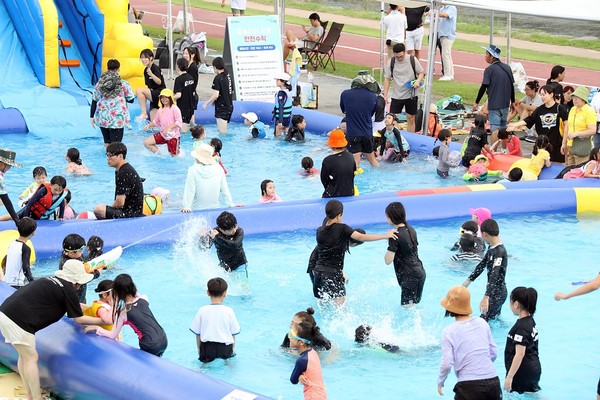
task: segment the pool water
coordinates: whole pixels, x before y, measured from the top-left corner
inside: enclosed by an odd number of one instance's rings
[[[230,124],[230,134],[218,135],[215,125],[206,125],[208,141],[213,137],[219,137],[223,142],[222,161],[229,174],[227,180],[235,203],[256,204],[260,194],[260,182],[266,178],[275,181],[277,192],[283,200],[293,200],[321,198],[323,189],[318,176],[306,178],[299,174],[302,157],[309,156],[313,158],[315,167],[319,169],[323,158],[329,154],[325,136],[307,135],[308,141],[302,144],[286,142],[282,140],[248,140],[248,128],[242,124]],[[100,131],[96,137],[78,137],[72,133],[66,132],[64,137],[52,137],[31,133],[25,134],[2,134],[2,147],[17,151],[17,159],[25,168],[13,168],[5,176],[11,198],[14,204],[22,190],[32,182],[32,169],[39,165],[45,166],[49,179],[56,174],[67,177],[67,186],[73,193],[72,206],[76,212],[92,210],[96,203],[110,204],[114,199],[114,169],[107,166]],[[187,170],[193,163],[191,156],[192,142],[190,135],[183,135],[181,140],[182,156],[174,158],[168,155],[165,146],[159,146],[161,154],[155,155],[145,149],[142,142],[150,134],[134,124],[134,131],[125,134],[124,141],[128,148],[127,159],[145,180],[144,187],[148,194],[154,187],[164,187],[171,191],[169,200],[163,208],[176,212],[180,209]],[[411,154],[406,163],[398,164],[385,164],[379,169],[371,168],[365,159],[361,165],[365,170],[364,174],[357,176],[355,182],[361,194],[429,187],[463,185],[462,171],[457,169],[452,177],[444,181],[435,174],[437,162],[429,155]],[[69,147],[78,147],[83,162],[94,174],[90,176],[65,176],[65,154]]]
[[[451,286],[462,283],[474,266],[452,264],[449,249],[456,240],[462,219],[414,225],[418,235],[420,256],[428,273],[421,304],[407,311],[400,306],[400,291],[391,267],[382,262],[388,244],[382,241],[368,243],[352,249],[346,256],[346,272],[350,279],[346,307],[340,310],[318,305],[313,296],[305,265],[315,244],[315,231],[300,231],[284,234],[247,236],[244,244],[249,262],[249,291],[233,276],[229,276],[218,266],[215,251],[203,252],[196,245],[198,230],[215,224],[198,217],[182,226],[180,239],[174,244],[152,247],[134,246],[126,250],[116,265],[100,278],[113,278],[120,273],[131,273],[140,292],[149,296],[151,309],[168,334],[169,347],[163,357],[186,367],[277,399],[302,399],[302,387],[291,385],[289,379],[296,357],[279,348],[294,313],[310,306],[317,310],[316,318],[323,332],[334,344],[333,350],[320,354],[325,383],[330,399],[387,399],[408,398],[416,400],[437,398],[436,382],[441,355],[440,342],[442,330],[453,321],[444,317],[439,301]],[[598,218],[551,214],[498,217],[502,238],[509,254],[507,281],[509,291],[518,286],[533,286],[539,291],[538,310],[535,316],[540,334],[540,357],[542,364],[541,395],[504,395],[508,399],[579,399],[592,397],[599,376],[600,354],[591,350],[597,347],[598,294],[593,294],[561,302],[553,301],[555,291],[571,291],[570,282],[592,279],[598,272],[597,260],[590,251],[591,242],[583,239],[597,234]],[[231,285],[225,304],[234,309],[241,326],[236,345],[237,358],[203,365],[197,360],[195,338],[188,328],[198,308],[208,303],[205,282],[214,276],[223,276]],[[492,323],[492,330],[499,352],[495,365],[502,381],[505,373],[503,357],[506,334],[516,319],[505,302],[500,320]],[[374,326],[373,336],[378,340],[397,344],[402,350],[400,355],[354,344],[354,329],[364,322]],[[485,292],[486,273],[470,286],[474,311]],[[41,261],[34,269],[34,276],[54,273],[57,259]],[[445,385],[445,396],[451,398],[455,378],[452,372]],[[126,327],[125,342],[137,347],[137,337]],[[364,226],[368,232],[383,232],[389,225]],[[95,298],[93,281],[88,287],[88,303]]]

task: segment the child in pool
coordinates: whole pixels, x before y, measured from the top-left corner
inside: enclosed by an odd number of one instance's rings
[[[399,346],[387,343],[377,342],[373,343],[371,339],[370,339],[372,327],[366,324],[362,324],[356,328],[355,333],[355,342],[361,344],[365,344],[374,345],[392,353],[396,353],[400,352]]]
[[[7,220],[12,219],[17,227],[19,219],[15,211],[12,203],[8,195],[4,175],[12,166],[22,167],[23,166],[15,161],[16,156],[16,152],[9,149],[0,149],[0,203],[4,205],[8,213],[8,217],[0,220]]]
[[[38,166],[33,169],[33,177],[34,181],[20,194],[18,203],[20,207],[23,207],[27,201],[31,198],[40,185],[44,184],[47,178],[47,174],[46,169],[42,166]]]
[[[404,146],[406,141],[403,137],[399,129],[395,127],[396,116],[392,113],[388,113],[384,120],[385,127],[377,132],[381,135],[379,153],[381,156],[383,161],[394,162],[402,162],[408,154]]]
[[[262,139],[266,138],[266,130],[267,126],[259,120],[258,116],[253,112],[246,113],[242,113],[242,117],[244,118],[244,124],[250,127],[249,131],[253,139],[254,138]]]
[[[484,150],[490,153],[490,149],[487,142],[487,132],[485,128],[486,118],[483,114],[478,114],[475,118],[470,134],[465,139],[464,151],[463,153],[462,164],[464,167],[469,168],[472,160]]]
[[[469,233],[464,233],[461,237],[459,241],[459,252],[451,257],[451,261],[458,262],[475,262],[479,263],[482,259],[482,255],[477,252],[476,239],[481,239]]]
[[[388,247],[384,257],[386,265],[393,263],[394,269],[398,283],[401,288],[401,305],[405,307],[409,307],[420,302],[426,277],[426,273],[418,254],[418,243],[416,231],[407,222],[405,209],[401,202],[392,202],[386,207],[385,212],[387,222],[396,228],[395,237],[388,239]]]
[[[220,266],[228,272],[235,271],[239,269],[247,272],[247,260],[243,246],[244,230],[237,225],[237,220],[231,212],[224,211],[216,219],[217,226],[209,232],[209,247],[213,244],[215,245]]]
[[[315,330],[314,329],[315,334],[312,343],[312,347],[316,350],[331,350],[331,342],[321,333],[316,321],[313,316],[315,312],[312,307],[308,307],[305,311],[301,311],[296,313],[293,318],[290,324],[290,329],[296,329],[296,326],[301,323],[306,323],[314,326]],[[280,347],[286,348],[290,348],[290,340],[288,335],[286,334],[282,343]]]
[[[139,346],[142,351],[161,357],[166,349],[168,344],[166,333],[157,321],[149,307],[147,297],[139,294],[135,285],[130,275],[126,274],[120,274],[114,279],[112,289],[113,319],[113,330],[106,330],[99,326],[89,326],[84,329],[86,333],[95,331],[96,335],[107,337],[114,339],[117,338],[125,324],[130,325],[137,335],[139,339]]]
[[[291,384],[296,384],[300,383],[304,385],[304,400],[327,400],[327,395],[322,376],[321,366],[318,354],[311,346],[313,340],[315,335],[315,327],[306,322],[302,322],[291,329],[288,335],[290,342],[290,347],[298,349],[300,356],[296,363],[290,378]]]
[[[477,234],[478,237],[482,237],[481,230],[481,225],[487,220],[492,218],[492,214],[490,210],[486,208],[480,207],[482,208],[470,208],[469,211],[472,217],[472,221],[476,222],[478,227]]]
[[[489,164],[488,159],[485,155],[479,154],[471,161],[471,165],[468,170],[463,176],[464,181],[485,181],[489,177],[500,177],[503,171],[488,170],[488,166]]]
[[[534,175],[539,176],[543,167],[551,167],[550,154],[552,151],[552,145],[551,145],[547,135],[539,135],[536,140],[533,148],[530,162],[526,169],[533,173]]]
[[[83,254],[86,247],[86,243],[84,238],[77,234],[68,234],[63,240],[62,247],[63,245],[63,251],[59,260],[58,270],[62,270],[64,263],[70,259],[75,259],[79,261],[85,261]],[[76,290],[80,303],[85,304],[87,303],[86,299],[87,283],[80,285],[80,289]],[[100,270],[93,270],[94,279],[97,279],[100,275]]]
[[[213,362],[216,358],[227,359],[235,356],[234,350],[235,344],[235,336],[240,333],[240,327],[233,309],[223,304],[227,294],[228,285],[224,279],[218,277],[210,279],[207,283],[207,293],[210,298],[211,304],[203,306],[199,309],[193,321],[190,326],[190,330],[196,335],[197,348],[200,362]]]
[[[90,305],[83,309],[83,314],[86,316],[101,318],[103,324],[98,325],[108,331],[113,330],[113,319],[112,294],[111,294],[113,282],[112,280],[101,280],[94,291],[98,294],[99,298]]]
[[[438,135],[438,139],[441,143],[439,147],[438,154],[438,161],[437,172],[438,176],[444,179],[448,177],[450,168],[458,167],[458,163],[451,163],[449,155],[450,154],[449,143],[451,142],[451,138],[452,134],[450,130],[446,129],[442,129]]]
[[[460,249],[460,240],[462,236],[468,234],[474,237],[476,253],[483,257],[485,250],[485,243],[483,239],[478,235],[479,231],[479,228],[476,221],[472,220],[468,220],[461,225],[460,232],[461,237],[459,239],[453,246],[450,251],[456,251]]]
[[[92,173],[88,168],[84,166],[80,157],[80,153],[78,149],[74,148],[68,148],[65,158],[68,163],[66,167],[66,172],[71,174],[78,175],[91,175]]]
[[[30,262],[31,256],[31,249],[27,243],[34,235],[37,228],[36,221],[27,217],[23,217],[18,224],[18,231],[19,237],[15,240],[10,242],[7,249],[5,257],[6,263],[5,267],[4,282],[16,289],[24,286],[34,280],[31,270]]]
[[[261,196],[258,200],[259,204],[278,202],[282,201],[279,195],[276,194],[275,189],[275,183],[271,180],[267,179],[262,181],[260,186],[261,188]]]
[[[311,176],[319,173],[318,169],[314,168],[314,162],[312,158],[310,157],[303,157],[301,161],[302,170],[299,173],[302,175],[307,176]]]
[[[221,152],[223,146],[222,141],[218,138],[212,138],[209,143],[214,149],[213,157],[215,161],[216,162],[222,167],[225,174],[226,175],[228,175],[228,173],[224,166],[223,167]]]
[[[504,352],[505,360],[506,376],[504,384],[504,389],[510,392],[536,392],[540,390],[539,383],[541,375],[541,367],[538,349],[538,330],[533,316],[536,310],[537,292],[534,288],[516,287],[510,294],[510,307],[512,311],[519,319],[509,331]]]
[[[157,145],[162,144],[167,144],[168,152],[173,156],[177,156],[180,151],[180,131],[183,125],[181,112],[177,106],[175,101],[173,92],[169,89],[162,89],[159,98],[159,109],[156,115],[152,121],[144,127],[145,131],[153,127],[160,127],[159,132],[146,138],[143,143],[145,147],[153,153],[159,152]]]
[[[275,103],[273,111],[273,118],[275,121],[275,137],[280,137],[284,132],[286,135],[289,128],[292,111],[292,97],[290,93],[291,89],[291,85],[288,83],[290,79],[290,75],[284,72],[280,72],[275,75],[276,84],[279,89],[275,96]]]
[[[89,238],[87,242],[86,247],[88,254],[84,257],[85,261],[89,261],[103,254],[103,250],[104,242],[102,238],[94,235]]]
[[[203,144],[206,137],[205,130],[203,126],[198,124],[190,128],[190,132],[193,139],[193,149],[191,150],[195,150],[202,144]]]
[[[507,293],[505,277],[507,269],[508,259],[508,254],[499,236],[499,228],[497,222],[491,218],[482,223],[481,228],[482,236],[484,240],[489,246],[487,251],[483,259],[475,268],[463,284],[467,288],[486,268],[488,281],[486,287],[485,295],[480,303],[481,317],[487,321],[496,319],[500,314],[503,303],[506,301]]]
[[[292,127],[288,131],[285,138],[286,141],[303,142],[305,141],[305,134],[304,130],[306,129],[306,120],[303,115],[292,115],[291,121]]]

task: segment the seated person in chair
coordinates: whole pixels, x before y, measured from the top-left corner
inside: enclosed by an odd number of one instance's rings
[[[312,13],[309,17],[311,27],[302,26],[305,33],[305,35],[302,39],[298,39],[295,33],[292,30],[286,31],[283,47],[283,57],[285,61],[290,53],[295,48],[307,47],[313,49],[324,33],[324,29],[321,23],[320,16],[316,13]],[[305,46],[304,41],[308,41]]]

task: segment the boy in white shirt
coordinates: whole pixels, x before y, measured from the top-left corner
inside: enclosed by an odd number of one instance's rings
[[[227,294],[228,285],[224,279],[218,277],[210,279],[207,283],[207,293],[211,301],[210,305],[202,306],[198,311],[189,329],[196,335],[199,356],[199,360],[203,362],[211,362],[216,358],[228,359],[235,356],[234,349],[235,341],[235,337],[241,330],[233,309],[222,304]]]

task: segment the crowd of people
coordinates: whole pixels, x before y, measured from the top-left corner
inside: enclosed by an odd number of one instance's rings
[[[152,314],[146,297],[139,294],[132,277],[125,273],[99,283],[95,290],[99,298],[86,308],[86,284],[100,276],[100,270],[88,271],[83,263],[102,253],[102,239],[93,236],[87,243],[78,235],[65,236],[59,267],[53,277],[34,279],[30,267],[31,250],[27,244],[36,232],[36,219],[67,219],[70,197],[65,178],[57,174],[48,182],[44,166],[33,169],[33,181],[19,197],[23,209],[15,212],[4,182],[4,174],[13,166],[20,167],[14,151],[0,148],[0,199],[9,213],[0,220],[14,220],[20,236],[11,243],[4,263],[4,281],[18,290],[0,305],[0,330],[19,355],[19,369],[29,398],[41,397],[34,334],[65,315],[86,326],[85,332],[117,339],[125,323],[139,331],[139,349],[161,357],[168,345],[166,333]],[[485,209],[473,210],[473,220],[464,223],[453,260],[477,263],[462,285],[451,288],[440,304],[455,321],[444,330],[442,341],[442,361],[437,384],[440,396],[449,371],[454,367],[458,381],[454,389],[457,399],[501,399],[503,389],[520,393],[540,391],[541,365],[538,354],[538,333],[534,318],[538,294],[534,288],[516,287],[509,294],[505,280],[509,255],[500,238],[498,224]],[[554,66],[546,85],[528,81],[523,99],[516,99],[511,68],[501,61],[501,48],[492,44],[484,48],[487,66],[472,110],[477,111],[485,94],[488,100],[474,122],[460,158],[450,154],[451,131],[447,128],[430,131],[439,141],[437,174],[443,179],[460,164],[467,169],[465,179],[484,180],[494,172],[487,169],[488,158],[500,153],[523,155],[515,130],[527,127],[527,139],[534,141],[532,157],[522,166],[511,169],[508,180],[534,179],[552,162],[566,164],[565,178],[600,177],[600,132],[595,109],[588,104],[590,93],[587,87],[562,87],[566,69]],[[127,147],[122,143],[124,131],[132,125],[127,105],[137,99],[142,111],[140,119],[149,121],[143,130],[159,129],[144,140],[144,146],[155,154],[164,143],[170,156],[180,155],[180,135],[189,131],[194,141],[183,194],[182,213],[211,208],[242,206],[233,201],[226,178],[227,172],[220,160],[221,140],[215,137],[208,144],[203,126],[194,124],[194,113],[200,102],[197,93],[199,54],[190,46],[176,62],[179,75],[172,90],[168,89],[150,48],[140,53],[146,86],[135,90],[119,76],[120,61],[110,59],[93,92],[89,122],[101,130],[108,166],[116,169],[114,203],[97,205],[93,210],[97,219],[131,218],[143,216],[144,181],[127,159]],[[399,129],[398,113],[406,112],[408,131],[415,132],[418,101],[417,90],[424,80],[424,69],[418,59],[423,37],[423,17],[431,12],[426,6],[412,9],[392,5],[384,21],[389,59],[382,88],[371,76],[360,74],[340,96],[340,110],[345,116],[339,127],[329,132],[327,142],[331,151],[317,170],[311,157],[302,158],[302,175],[320,175],[323,199],[356,196],[355,176],[364,172],[360,162],[365,159],[374,169],[382,162],[403,162],[410,154],[410,146]],[[316,246],[309,259],[308,271],[315,299],[343,306],[346,295],[344,257],[349,248],[367,241],[387,240],[384,262],[393,265],[400,291],[400,304],[408,308],[421,302],[427,274],[418,252],[417,232],[408,222],[403,203],[393,201],[385,208],[385,219],[393,228],[382,234],[367,233],[343,223],[344,204],[335,198],[326,202],[324,223],[316,229]],[[189,328],[196,336],[198,359],[204,363],[235,356],[235,337],[241,330],[233,309],[224,305],[229,285],[220,277],[207,281],[207,292],[211,305],[200,308]],[[295,315],[282,345],[300,351],[289,381],[303,384],[305,398],[327,399],[318,352],[331,349],[331,342],[322,335],[310,308]],[[216,227],[202,235],[201,246],[215,247],[220,266],[229,273],[248,273],[248,262],[243,246],[244,232],[233,213],[225,211],[216,219]],[[273,136],[289,141],[304,142],[307,118],[292,113],[290,76],[283,71],[274,76],[278,88],[273,107]],[[211,62],[216,72],[209,98],[200,106],[203,110],[213,105],[218,132],[225,134],[233,113],[233,83],[222,57]],[[456,6],[444,6],[439,10],[443,81],[455,80],[451,49],[456,36]],[[498,318],[506,299],[518,322],[508,331],[504,354],[506,371],[503,387],[493,363],[499,353],[487,322]],[[285,53],[308,42],[317,42],[324,32],[318,13],[312,13],[302,41],[291,31],[286,36]],[[487,270],[485,295],[478,306],[482,317],[473,317],[468,286]],[[251,139],[266,139],[268,127],[252,111],[243,114]],[[69,148],[65,157],[68,174],[91,175],[76,148]],[[271,179],[261,181],[258,203],[282,202]],[[568,294],[556,293],[556,301],[584,294],[600,287],[599,278]],[[356,330],[356,342],[367,343],[371,327],[362,325]],[[242,16],[246,4],[232,3],[232,14]],[[376,343],[392,353],[400,349],[385,343]],[[492,136],[488,143],[487,122]]]

